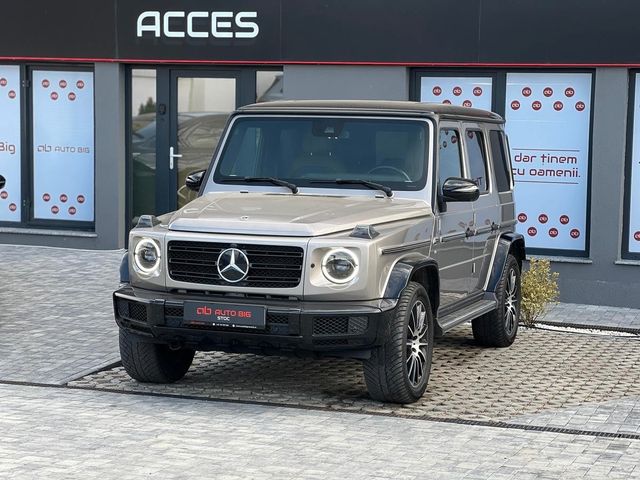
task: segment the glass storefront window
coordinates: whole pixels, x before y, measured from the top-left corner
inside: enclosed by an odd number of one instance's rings
[[[284,88],[284,77],[282,71],[256,71],[256,101],[257,103],[281,100],[284,98],[283,90]]]
[[[21,222],[21,134],[21,106],[20,70],[18,66],[0,66],[0,175],[5,179],[5,185],[0,190],[0,222]]]
[[[443,76],[422,76],[420,79],[420,101],[424,102],[450,104],[460,106],[478,108],[488,110],[492,110],[492,93],[493,81],[491,77],[465,77]]]
[[[635,73],[633,106],[632,117],[631,121],[633,125],[631,155],[629,159],[627,184],[626,186],[627,204],[625,214],[625,223],[624,228],[625,234],[623,240],[623,256],[627,258],[636,259],[640,259],[640,102],[638,101],[640,92],[640,75]]]

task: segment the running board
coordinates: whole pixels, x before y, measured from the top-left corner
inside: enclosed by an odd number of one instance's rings
[[[476,318],[497,308],[497,304],[496,300],[488,300],[484,299],[473,303],[459,310],[457,310],[438,319],[438,323],[443,332],[445,332],[460,324]]]

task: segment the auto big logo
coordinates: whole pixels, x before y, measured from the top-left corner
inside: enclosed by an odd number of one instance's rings
[[[436,87],[433,87],[432,91],[435,96],[437,96],[441,95],[442,91],[442,88],[438,86],[434,86]]]
[[[636,231],[634,234],[634,238],[636,241],[640,241],[640,231]]]
[[[537,235],[537,229],[534,227],[529,227],[527,231],[528,235],[533,237]]]
[[[522,95],[526,97],[529,97],[532,93],[532,89],[528,87],[524,87],[522,90]]]
[[[549,87],[546,87],[543,91],[543,95],[546,97],[551,97],[553,94],[553,89]]]
[[[481,87],[475,87],[473,90],[473,94],[476,96],[481,96],[483,92],[483,91]]]
[[[553,227],[549,229],[549,236],[553,238],[557,237],[559,233],[558,229],[554,227]]]
[[[456,96],[460,96],[462,93],[462,88],[458,86],[457,86],[453,88],[453,94]]]
[[[544,214],[540,214],[538,218],[539,222],[543,224],[547,223],[548,219],[548,217],[547,215],[543,213]]]
[[[521,106],[519,101],[515,100],[511,102],[511,108],[514,110],[518,110],[520,107]]]
[[[526,214],[524,213],[520,213],[518,216],[518,220],[521,224],[522,223],[526,222],[528,218]]]
[[[585,103],[581,101],[578,101],[575,105],[576,110],[579,111],[583,111],[586,107]]]
[[[539,101],[534,101],[532,104],[532,106],[533,110],[537,111],[541,109],[542,107],[542,103]]]

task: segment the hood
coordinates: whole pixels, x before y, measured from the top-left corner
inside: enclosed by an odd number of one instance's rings
[[[431,210],[427,203],[419,200],[379,198],[368,196],[344,197],[300,194],[296,195],[265,193],[237,193],[221,192],[203,195],[174,213],[169,220],[169,229],[175,231],[234,234],[311,237],[330,234],[351,229],[356,225],[378,224],[416,217],[430,216]]]

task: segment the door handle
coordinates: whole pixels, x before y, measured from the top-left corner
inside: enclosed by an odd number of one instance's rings
[[[173,146],[171,146],[169,150],[169,169],[172,170],[174,169],[174,160],[178,158],[182,158],[183,155],[174,153],[174,151],[175,151]]]

